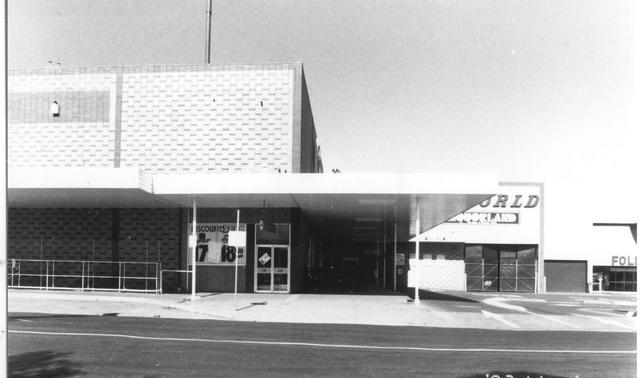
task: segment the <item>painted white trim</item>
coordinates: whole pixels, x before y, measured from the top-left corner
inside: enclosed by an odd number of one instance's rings
[[[150,193],[152,189],[152,182],[145,173],[137,168],[89,168],[85,167],[79,168],[16,168],[8,170],[8,189],[140,189]]]
[[[492,175],[469,174],[389,173],[342,173],[338,174],[328,173],[299,173],[293,174],[248,173],[244,174],[158,174],[153,176],[154,194],[205,194],[209,193],[222,194],[342,194],[486,194],[491,195],[498,192],[497,179]]]

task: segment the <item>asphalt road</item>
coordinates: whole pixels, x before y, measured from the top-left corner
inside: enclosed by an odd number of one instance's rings
[[[142,376],[146,377],[203,376],[372,376],[376,377],[399,376],[482,377],[489,375],[523,377],[636,377],[636,333],[500,331],[465,329],[318,324],[294,324],[139,318],[50,315],[34,314],[9,314],[9,363],[11,376]]]

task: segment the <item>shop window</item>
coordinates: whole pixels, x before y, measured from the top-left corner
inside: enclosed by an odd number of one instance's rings
[[[465,262],[470,263],[482,263],[482,246],[465,246]]]
[[[485,263],[497,264],[498,262],[498,250],[494,248],[485,246],[483,249],[483,255]]]
[[[606,291],[637,291],[637,267],[621,267],[599,266],[593,266],[593,279],[594,285],[593,290],[599,290],[599,282],[598,277],[602,277],[602,289]]]

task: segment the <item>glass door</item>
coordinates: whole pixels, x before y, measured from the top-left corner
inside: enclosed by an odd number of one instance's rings
[[[508,292],[516,291],[516,251],[504,251],[500,250],[500,282],[500,291],[510,291]]]
[[[290,285],[290,270],[289,265],[290,255],[288,246],[268,245],[257,245],[255,276],[255,292],[265,292],[288,293]]]
[[[273,250],[274,259],[273,276],[273,291],[278,292],[285,292],[285,293],[289,291],[289,247],[274,247]]]
[[[272,276],[273,252],[271,246],[260,246],[257,248],[256,261],[256,278],[255,280],[256,284],[255,291],[260,292],[268,292],[272,291]]]

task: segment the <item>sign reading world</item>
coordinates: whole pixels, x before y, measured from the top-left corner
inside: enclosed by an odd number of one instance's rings
[[[246,231],[246,224],[240,224],[240,230],[236,230],[236,223],[196,223],[196,262],[200,265],[235,265],[236,259],[238,260],[238,265],[246,266],[246,248],[242,247],[235,247],[229,244],[229,234],[233,231]],[[193,226],[191,222],[189,228],[189,233],[192,234],[193,230]],[[190,265],[191,263],[191,253],[188,253],[188,259]],[[233,244],[242,244],[237,242]]]
[[[537,184],[506,184],[500,184],[496,194],[461,213],[455,214],[440,224],[411,239],[411,241],[448,242],[487,244],[539,244],[541,239],[541,213],[543,205],[541,186]]]

